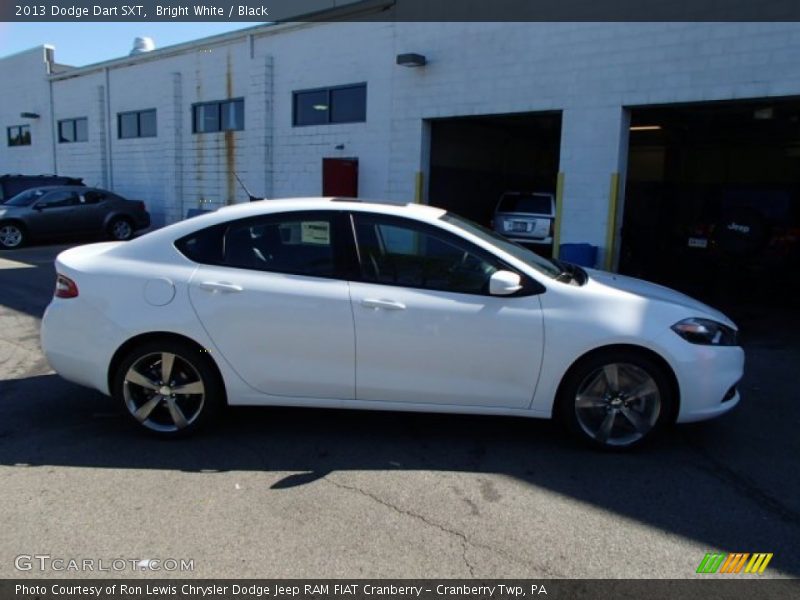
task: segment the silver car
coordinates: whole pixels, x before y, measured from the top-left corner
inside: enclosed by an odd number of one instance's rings
[[[554,195],[547,193],[509,191],[503,194],[500,199],[495,210],[493,222],[493,227],[496,232],[514,241],[529,244],[552,244],[556,208]]]
[[[81,186],[51,186],[30,189],[20,193],[0,205],[0,249],[11,249],[20,247],[31,239],[36,239],[94,234],[104,234],[115,240],[126,240],[131,238],[135,231],[150,227],[150,217],[143,202],[125,199],[109,191]]]

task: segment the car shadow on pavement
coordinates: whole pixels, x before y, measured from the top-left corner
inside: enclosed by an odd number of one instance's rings
[[[278,494],[295,487],[314,485],[331,473],[345,471],[441,471],[502,475],[664,531],[700,542],[710,550],[774,552],[773,567],[794,576],[800,576],[800,560],[795,545],[800,536],[800,513],[795,481],[787,481],[782,493],[774,491],[770,478],[759,480],[749,459],[768,458],[763,468],[778,478],[797,477],[797,455],[787,451],[779,436],[749,436],[752,446],[742,448],[742,430],[760,423],[747,409],[710,424],[675,428],[639,452],[625,454],[592,451],[576,444],[551,422],[513,418],[276,408],[237,408],[228,410],[219,425],[197,436],[179,441],[158,440],[141,433],[104,395],[69,383],[52,374],[0,382],[0,465],[20,467],[59,466],[117,469],[152,469],[204,473],[244,471],[266,474],[262,493]],[[276,480],[275,473],[291,473]]]
[[[2,295],[0,305],[33,317],[40,318],[52,298],[55,281],[54,259],[57,254],[69,246],[59,245],[51,246],[29,247],[18,250],[0,252],[0,280],[2,287]]]

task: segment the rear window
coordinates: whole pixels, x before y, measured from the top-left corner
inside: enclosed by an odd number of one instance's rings
[[[534,213],[537,214],[552,214],[552,204],[551,197],[547,195],[537,194],[510,194],[502,197],[498,206],[498,212]]]
[[[222,261],[223,249],[223,237],[226,225],[222,224],[199,231],[189,235],[175,242],[176,248],[185,256],[194,262],[206,264],[218,264]]]

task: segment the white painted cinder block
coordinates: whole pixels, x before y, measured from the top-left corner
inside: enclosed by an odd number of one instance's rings
[[[2,100],[0,106],[0,175],[8,173],[24,173],[28,174],[51,173],[55,171],[52,140],[52,121],[50,116],[49,87],[47,76],[46,46],[38,46],[30,50],[0,59],[0,81],[2,81]],[[7,127],[29,124],[31,133],[31,145],[8,147]],[[36,113],[40,117],[33,119],[20,117],[22,112]]]
[[[321,194],[323,157],[358,157],[360,195],[397,201],[413,200],[416,171],[426,171],[425,120],[446,117],[555,110],[562,111],[561,171],[566,174],[562,241],[605,244],[610,176],[626,163],[627,107],[654,104],[800,95],[800,23],[318,23],[263,28],[246,34],[201,40],[176,50],[167,48],[133,59],[122,59],[51,78],[55,119],[88,116],[91,134],[88,143],[54,144],[54,127],[49,115],[49,82],[41,48],[0,60],[0,77],[6,84],[0,115],[3,127],[18,124],[20,111],[33,110],[42,115],[32,126],[34,145],[23,149],[0,145],[0,172],[56,170],[106,184],[121,194],[146,200],[157,225],[181,218],[188,209],[248,200],[230,173],[234,167],[254,193],[277,197]],[[366,122],[312,127],[292,127],[292,91],[366,81],[368,92]],[[223,134],[192,134],[191,105],[229,97],[245,98],[245,131]],[[157,109],[158,137],[120,141],[116,121],[119,111]],[[395,66],[395,55],[405,52],[424,53],[429,63],[420,69]],[[102,102],[107,79],[108,107]]]

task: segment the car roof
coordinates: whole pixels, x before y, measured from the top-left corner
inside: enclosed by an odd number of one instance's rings
[[[358,212],[374,212],[387,214],[413,216],[423,219],[437,219],[445,213],[443,209],[421,204],[411,203],[400,203],[382,200],[372,200],[352,198],[333,197],[268,199],[225,206],[212,213],[202,216],[207,219],[210,215],[218,216],[217,222],[276,212],[287,212],[305,210],[350,210]]]
[[[44,192],[56,191],[61,190],[78,190],[85,191],[92,188],[86,188],[85,186],[71,185],[51,185],[47,186],[38,186],[32,187],[22,191],[21,193],[34,190],[38,190]]]

